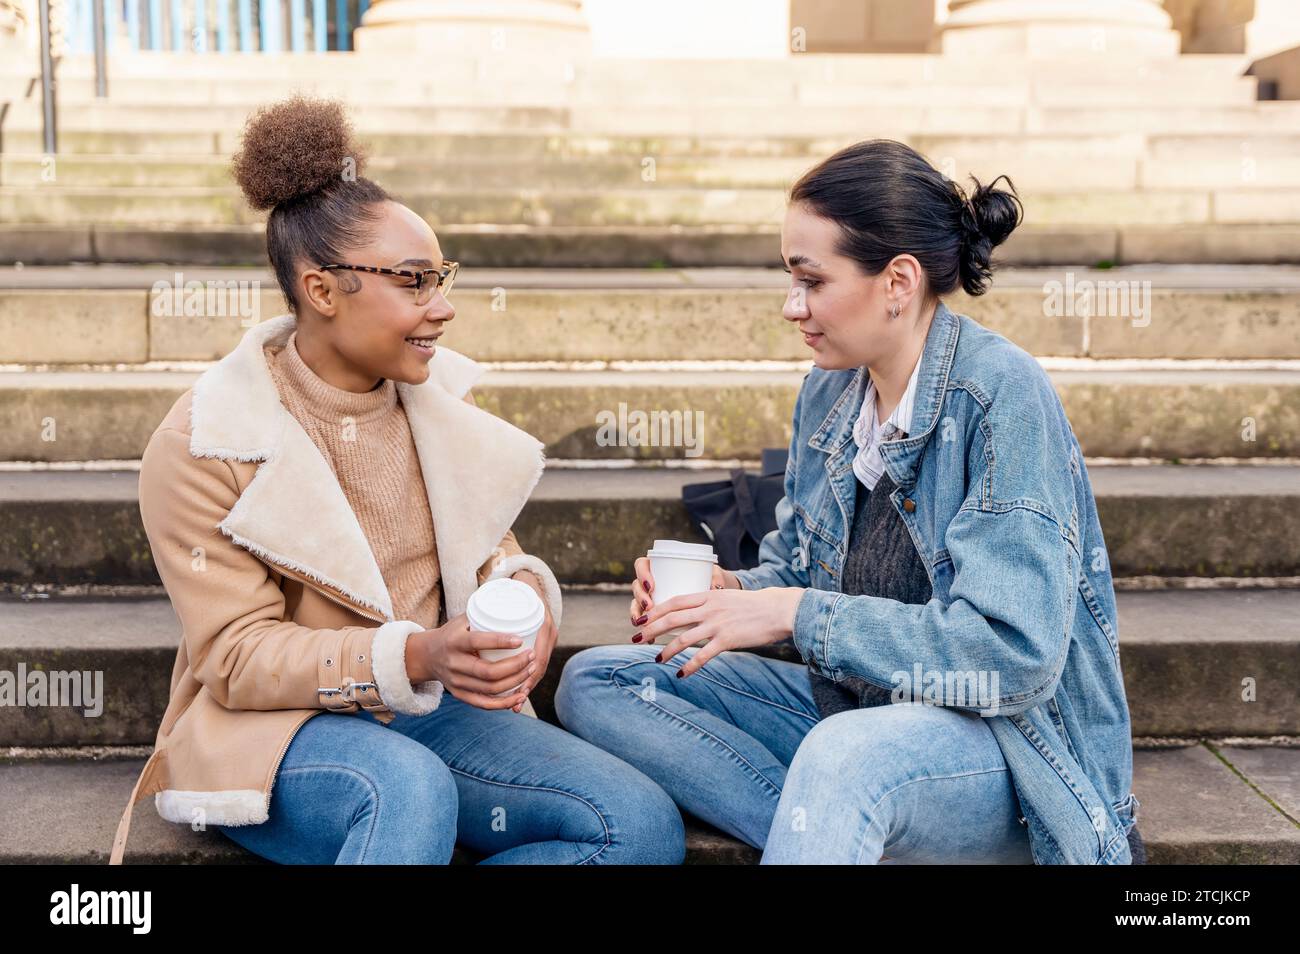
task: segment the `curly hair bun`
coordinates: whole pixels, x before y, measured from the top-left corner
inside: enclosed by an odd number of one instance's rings
[[[260,109],[249,117],[243,133],[240,149],[232,160],[232,174],[252,209],[267,210],[321,190],[349,173],[359,177],[364,163],[364,155],[355,140],[353,130],[340,102],[299,95]]]

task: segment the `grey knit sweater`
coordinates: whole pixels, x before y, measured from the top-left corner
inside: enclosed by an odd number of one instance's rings
[[[848,595],[872,595],[911,604],[924,604],[932,597],[929,578],[906,527],[888,499],[896,486],[885,471],[872,491],[858,480],[854,515],[840,589]],[[823,718],[842,710],[890,704],[890,690],[851,676],[838,683],[810,670],[813,697]]]

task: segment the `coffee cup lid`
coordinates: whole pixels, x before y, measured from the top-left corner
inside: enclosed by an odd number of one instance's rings
[[[510,578],[500,578],[483,584],[471,596],[468,602],[466,612],[472,628],[477,631],[511,633],[525,633],[539,627],[545,619],[545,606],[533,588],[525,583]]]
[[[654,547],[649,551],[648,556],[653,557],[699,560],[716,563],[718,558],[709,544],[702,544],[660,539],[654,541]]]

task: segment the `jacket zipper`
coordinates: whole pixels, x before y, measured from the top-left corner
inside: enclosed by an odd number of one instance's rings
[[[281,746],[268,778],[264,805],[269,815],[270,801],[270,795],[281,764],[289,746],[305,722],[327,710],[320,710],[311,712],[295,725],[293,729],[287,736]]]

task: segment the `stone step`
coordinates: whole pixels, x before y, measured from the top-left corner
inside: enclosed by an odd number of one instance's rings
[[[601,87],[589,83],[577,88],[564,82],[495,83],[485,92],[484,83],[472,74],[443,77],[432,91],[423,83],[407,86],[398,81],[352,83],[339,79],[268,86],[266,81],[239,77],[225,82],[162,84],[153,79],[112,77],[108,105],[119,111],[153,111],[189,109],[218,110],[223,120],[275,100],[303,90],[346,102],[359,120],[375,102],[475,102],[476,107],[575,108],[629,100],[642,107],[679,108],[694,95],[694,110],[763,104],[786,111],[810,105],[867,108],[878,105],[882,97],[903,106],[959,105],[1013,108],[1094,106],[1102,104],[1118,108],[1149,108],[1157,105],[1180,106],[1202,101],[1207,107],[1241,107],[1258,103],[1259,83],[1255,77],[1245,76],[1196,82],[1174,76],[1132,85],[1079,83],[1077,77],[1028,82],[1021,79],[961,83],[932,81],[923,85],[891,79],[848,83],[834,77],[827,81],[755,83],[743,72],[714,76],[715,84],[702,92],[698,80],[667,74],[648,85],[642,76]],[[67,79],[59,75],[60,108],[82,110],[80,118],[97,105],[92,78]]]
[[[791,280],[778,262],[765,268],[653,268],[631,269],[595,268],[498,268],[462,267],[456,286],[457,290],[505,287],[513,289],[599,289],[605,291],[681,288],[700,290],[744,290],[785,289]],[[1076,279],[1119,279],[1151,285],[1154,291],[1169,290],[1238,293],[1245,291],[1288,292],[1300,289],[1300,268],[1288,266],[1199,265],[1194,267],[1155,264],[1142,266],[1108,266],[1097,268],[1002,266],[996,270],[990,291],[1043,289],[1047,282],[1073,274]],[[0,290],[68,290],[147,289],[159,280],[172,281],[176,269],[167,265],[73,264],[61,266],[0,266]],[[201,279],[241,278],[272,285],[275,277],[268,265],[260,267],[200,267],[184,277]]]
[[[0,864],[107,864],[118,822],[145,759],[112,757],[94,760],[61,759],[0,762]],[[144,798],[135,808],[125,861],[130,864],[259,864],[265,862],[214,829],[198,831],[160,819],[151,798]],[[685,816],[687,835],[687,864],[756,864],[759,852],[693,817]],[[24,826],[39,818],[44,826],[54,817],[63,817],[51,840]],[[450,863],[459,865],[474,864],[483,857],[462,846],[457,846]],[[1269,855],[1284,846],[1270,829],[1260,852]]]
[[[454,160],[386,156],[370,160],[365,174],[402,198],[425,190],[452,191],[525,188],[535,190],[707,188],[712,189],[786,189],[817,160],[807,156],[711,156],[628,154],[571,158],[468,157]],[[1023,193],[1051,193],[1067,182],[1071,191],[1143,190],[1148,192],[1189,191],[1217,192],[1232,183],[1244,189],[1292,189],[1300,184],[1300,160],[1290,156],[1243,154],[1240,145],[1216,155],[1190,158],[1072,153],[1060,155],[984,153],[973,148],[929,153],[932,161],[951,177],[963,180],[971,173],[985,180],[1006,174]],[[38,153],[0,157],[0,186],[42,190],[54,184],[79,190],[130,189],[179,190],[230,186],[229,158],[222,156],[67,155],[54,162]]]
[[[725,158],[735,160],[804,160],[809,166],[840,148],[868,136],[838,129],[822,134],[795,127],[799,131],[758,137],[711,131],[702,135],[628,134],[568,130],[554,134],[512,129],[487,132],[412,131],[407,124],[390,131],[370,131],[363,136],[377,171],[400,159],[402,169],[425,163],[439,167],[452,162],[516,162],[625,160],[636,165],[639,177],[641,160],[650,156],[665,164]],[[1300,137],[1294,128],[1255,132],[1244,144],[1240,135],[1198,129],[1172,133],[1144,130],[1109,132],[1077,126],[1051,133],[1009,130],[1002,123],[995,129],[951,134],[913,133],[902,138],[937,164],[964,159],[1018,161],[1026,159],[1067,161],[1080,158],[1201,160],[1210,159],[1294,159]],[[61,126],[56,171],[66,164],[74,170],[81,160],[134,160],[166,166],[181,160],[217,160],[223,167],[239,146],[240,128],[179,128],[173,124],[150,130],[110,129],[95,131]],[[23,162],[44,154],[39,128],[27,130],[5,127],[5,154]]]
[[[516,103],[484,99],[471,103],[439,99],[438,105],[375,103],[350,111],[350,118],[359,133],[409,129],[413,122],[426,129],[444,129],[450,133],[491,133],[503,130],[527,130],[537,133],[561,133],[571,126],[572,110],[561,104]],[[142,104],[120,103],[111,100],[59,103],[58,118],[60,130],[90,133],[191,131],[199,132],[223,129],[238,135],[255,108],[251,105],[213,105],[197,108],[190,104]],[[39,95],[12,102],[6,121],[6,136],[39,133],[42,129],[42,111]],[[1244,116],[1253,111],[1250,104],[1218,106],[1228,114]],[[1242,118],[1242,123],[1260,122],[1256,119]]]
[[[1275,736],[1300,734],[1300,697],[1291,689],[1300,682],[1300,589],[1240,589],[1121,591],[1117,596],[1122,660],[1134,737]],[[153,597],[0,598],[0,672],[19,673],[98,673],[99,682],[84,686],[78,705],[0,706],[0,746],[151,745],[165,710],[181,627],[160,586]],[[588,646],[628,643],[634,629],[628,622],[629,593],[572,591],[566,592],[564,626],[547,674],[530,697],[539,715],[554,722],[554,694],[562,669],[572,655]],[[799,663],[798,653],[788,642],[759,650],[764,655]],[[1252,699],[1243,701],[1245,679],[1251,680]]]
[[[656,183],[635,188],[515,188],[437,191],[426,188],[406,190],[401,200],[436,228],[447,226],[648,227],[729,225],[757,227],[781,221],[788,193],[780,188],[683,188]],[[1021,190],[1026,224],[1038,226],[1132,226],[1300,224],[1300,181],[1290,180],[1287,188],[1256,187],[1237,178],[1215,187],[1150,190],[1128,188]],[[50,225],[78,224],[231,226],[257,224],[265,215],[247,207],[235,188],[176,187],[162,190],[149,186],[107,188],[48,185],[0,187],[0,219],[13,224]]]
[[[1106,465],[1093,462],[1088,468],[1106,538],[1112,573],[1117,577],[1300,577],[1300,468],[1295,465],[1238,466]],[[158,582],[138,512],[138,470],[0,472],[0,583],[127,584]],[[681,503],[682,485],[728,479],[728,471],[672,468],[616,469],[550,469],[545,473],[514,527],[523,546],[546,561],[563,583],[626,583],[631,577],[633,560],[657,539],[702,539]]]
[[[157,53],[134,55],[114,51],[108,101],[123,105],[255,105],[296,90],[340,98],[358,108],[399,99],[436,104],[467,100],[540,104],[630,100],[640,103],[733,103],[760,100],[775,104],[870,102],[870,98],[917,91],[929,101],[945,101],[977,91],[989,100],[1030,103],[1247,103],[1258,96],[1258,79],[1244,74],[1249,57],[1182,56],[1163,60],[1106,60],[1106,70],[1096,70],[1096,60],[1034,61],[1017,56],[994,62],[925,55],[855,56],[806,55],[762,62],[689,60],[655,61],[600,57],[570,65],[556,60],[542,65],[495,59],[485,63],[451,53],[435,62],[421,61],[417,70],[394,70],[391,56],[380,61],[353,52],[338,60],[276,64],[235,64],[220,61],[186,65],[186,83],[167,82],[175,75],[148,60]],[[74,56],[60,60],[60,103],[81,104],[95,101],[91,70]],[[751,71],[762,68],[765,82],[754,84]]]
[[[921,135],[955,135],[981,133],[993,127],[1016,128],[1032,134],[1058,135],[1081,129],[1102,133],[1145,132],[1165,135],[1203,133],[1236,134],[1245,137],[1294,131],[1300,114],[1300,103],[1262,101],[1244,105],[1202,107],[1184,104],[1159,107],[1143,103],[1130,108],[1113,105],[984,106],[966,107],[948,103],[853,108],[853,127],[858,137],[879,136],[896,139]],[[711,108],[668,110],[664,104],[635,104],[576,106],[569,111],[567,127],[578,131],[615,131],[628,135],[779,135],[796,129],[817,135],[833,135],[846,129],[845,106],[815,104],[780,110],[743,103]]]
[[[444,245],[457,250],[458,260],[482,268],[561,268],[770,267],[779,254],[778,225],[642,226],[542,226],[513,224],[498,226],[439,225],[438,234]],[[1039,226],[1023,224],[998,251],[997,259],[1008,265],[1185,264],[1218,265],[1300,264],[1300,224],[1137,226],[1102,225]],[[199,225],[19,224],[0,222],[0,264],[65,265],[72,263],[167,264],[193,266],[265,266],[267,256],[262,225],[203,226]]]
[[[1158,161],[1173,160],[1197,161],[1246,157],[1284,159],[1294,156],[1300,144],[1300,134],[1293,130],[1254,135],[1244,142],[1241,137],[1217,132],[1165,133],[1141,130],[1121,133],[1110,133],[1080,129],[1053,134],[1002,130],[960,135],[926,135],[914,137],[907,142],[937,164],[947,157],[965,156],[988,160],[1013,161],[1018,159],[1127,158]]]
[[[1020,84],[969,89],[946,95],[943,89],[903,87],[886,94],[870,87],[855,90],[833,82],[808,90],[809,100],[773,101],[748,84],[741,95],[702,98],[692,91],[655,93],[659,81],[634,83],[631,100],[614,86],[530,102],[504,101],[475,82],[464,85],[462,99],[440,90],[435,105],[369,103],[352,111],[352,119],[361,133],[407,129],[412,125],[451,132],[489,132],[517,128],[559,134],[569,131],[630,135],[786,135],[796,131],[806,134],[903,137],[981,133],[999,127],[1044,134],[1061,134],[1084,129],[1097,133],[1272,133],[1293,131],[1300,116],[1300,104],[1284,101],[1252,101],[1244,85],[1230,92],[1230,102],[1198,103],[1195,89],[1144,96],[1143,88],[1117,95],[1102,92],[1089,101],[1085,89],[1075,84],[1044,95],[1044,102],[1029,101],[1030,93]],[[64,129],[96,132],[118,129],[133,131],[239,129],[250,112],[248,105],[214,105],[117,103],[110,101],[60,103],[59,122]],[[37,132],[42,128],[39,98],[13,100],[6,126],[16,132]]]
[[[1300,864],[1300,798],[1294,780],[1300,772],[1300,749],[1202,744],[1133,752],[1133,790],[1139,801],[1138,824],[1151,864]],[[37,758],[0,760],[0,864],[107,863],[118,820],[145,759],[107,757],[103,758]],[[162,820],[148,797],[136,805],[125,861],[132,864],[190,864],[257,863],[261,861],[215,829],[201,831]],[[687,864],[754,864],[760,852],[687,814]],[[459,847],[452,863],[472,863],[479,858]]]
[[[480,406],[528,431],[544,443],[550,458],[569,459],[676,460],[681,459],[758,460],[764,447],[787,446],[794,403],[810,362],[779,370],[692,369],[688,366],[638,370],[489,370],[474,390]],[[1086,455],[1091,457],[1140,458],[1300,458],[1300,368],[1184,370],[1159,364],[1128,366],[1086,360],[1048,371]],[[136,460],[172,404],[199,377],[198,371],[146,370],[13,370],[0,373],[0,412],[10,425],[0,433],[0,461]]]
[[[794,328],[779,317],[790,280],[782,270],[501,270],[464,267],[453,295],[458,317],[448,325],[444,344],[484,362],[567,361],[807,360],[809,351]],[[971,316],[1039,357],[1300,359],[1300,269],[1274,266],[1201,268],[1009,269],[998,271],[991,291],[976,301],[960,292],[945,299],[953,311]],[[284,312],[285,305],[272,275],[265,270],[103,267],[0,269],[0,364],[94,364],[217,360],[234,349],[249,324]],[[1090,287],[1095,315],[1086,314]],[[207,287],[213,288],[213,309],[207,306]]]
[[[1177,77],[1129,86],[1072,82],[1034,83],[1019,81],[972,83],[846,83],[840,80],[757,84],[745,72],[719,77],[704,93],[690,80],[668,74],[648,83],[641,77],[622,79],[598,88],[590,84],[533,83],[512,85],[494,80],[489,85],[473,74],[446,78],[436,91],[421,98],[395,80],[383,86],[367,85],[356,87],[316,84],[317,93],[346,102],[359,129],[404,129],[397,102],[411,102],[405,113],[412,122],[432,128],[452,117],[450,128],[462,128],[454,121],[472,112],[499,118],[501,111],[569,113],[578,125],[588,109],[604,117],[611,104],[625,104],[637,110],[672,110],[649,128],[673,128],[673,115],[727,114],[737,109],[778,119],[761,126],[771,130],[798,129],[797,117],[830,115],[831,108],[839,109],[842,129],[846,110],[884,118],[880,103],[887,98],[892,110],[902,110],[908,128],[954,128],[948,111],[957,109],[1031,116],[1057,109],[1106,106],[1116,110],[1148,110],[1158,106],[1177,108],[1200,102],[1206,110],[1242,111],[1258,106],[1258,81],[1252,77],[1192,84]],[[95,100],[91,80],[74,81],[70,92],[60,82],[59,119],[71,128],[161,128],[167,124],[201,127],[200,115],[214,125],[239,125],[255,108],[290,94],[286,90],[229,87],[215,97],[201,87],[176,95],[140,80],[135,87],[111,82],[108,100]],[[21,129],[39,109],[39,96],[14,100],[14,123]],[[625,118],[610,113],[610,130],[626,128]]]
[[[232,78],[227,60],[165,51],[113,52],[113,81],[148,80],[179,88],[209,84],[215,95],[225,83],[237,89],[240,82],[265,90],[282,81],[294,89],[312,89],[346,75],[349,89],[396,82],[394,64],[420,67],[407,74],[398,72],[412,96],[433,94],[444,80],[484,69],[485,79],[549,81],[582,77],[598,88],[620,79],[645,80],[650,75],[663,82],[725,82],[740,90],[752,86],[755,61],[743,58],[710,59],[599,57],[582,60],[517,61],[493,54],[477,56],[450,50],[435,59],[386,51],[327,52],[310,54],[264,53],[240,63],[240,74]],[[801,53],[784,59],[763,58],[760,62],[775,85],[791,82],[839,83],[847,85],[911,85],[921,81],[963,86],[1014,82],[1050,84],[1087,76],[1089,85],[1104,88],[1168,81],[1232,84],[1244,75],[1251,64],[1249,55],[1183,54],[1177,57],[1067,53],[1049,59],[1013,54],[975,60],[929,53],[849,54]],[[59,81],[85,81],[95,75],[91,54],[70,54],[59,58]],[[31,79],[34,67],[17,59],[0,62],[0,78]],[[736,77],[742,66],[751,68],[743,83]]]
[[[555,458],[677,459],[695,457],[758,459],[764,447],[788,445],[790,419],[804,372],[698,371],[493,372],[476,391],[482,406],[539,437]],[[1097,457],[1300,457],[1300,371],[1241,371],[1107,370],[1101,362],[1088,369],[1049,372],[1086,455]],[[649,433],[648,441],[670,446],[608,447],[621,434],[638,441],[622,422],[635,429],[637,413],[649,414],[681,412],[676,418],[659,417],[671,430]],[[1243,441],[1242,428],[1245,415],[1258,420],[1256,439]]]
[[[374,157],[438,161],[483,159],[504,160],[581,159],[617,156],[638,159],[645,156],[763,158],[805,158],[814,161],[856,140],[843,132],[830,136],[796,134],[758,138],[739,136],[656,136],[566,132],[545,134],[521,130],[482,132],[439,131],[435,133],[415,132],[408,124],[390,131],[371,131],[363,139]],[[227,160],[239,147],[241,129],[200,130],[166,127],[154,130],[113,129],[97,131],[60,127],[59,148],[61,157],[91,155],[138,156],[209,156]],[[38,130],[5,130],[6,153],[43,154],[43,143]],[[1109,148],[1134,153],[1144,142],[1138,134],[1105,138]],[[1279,134],[1266,140],[1286,142],[1288,138]],[[1054,137],[1066,145],[1077,137]]]
[[[420,190],[512,189],[657,188],[665,186],[724,188],[785,188],[816,160],[806,156],[642,156],[625,154],[567,157],[470,156],[453,160],[386,156],[369,160],[364,173],[397,195]],[[232,181],[228,156],[199,156],[72,155],[59,158],[54,168],[43,155],[33,154],[0,158],[0,185],[38,189],[52,183],[85,189],[124,188],[184,189],[229,187]],[[1135,179],[1132,169],[1137,160],[1114,160],[1117,184]]]

